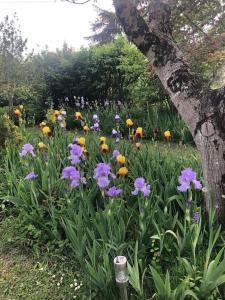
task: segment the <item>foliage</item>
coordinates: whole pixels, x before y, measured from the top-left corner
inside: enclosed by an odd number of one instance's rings
[[[187,147],[175,146],[169,143],[161,144],[157,142],[143,144],[139,151],[130,143],[121,140],[119,144],[108,138],[110,153],[101,153],[99,149],[99,134],[89,133],[85,136],[89,157],[78,167],[83,176],[87,178],[87,184],[71,190],[68,182],[60,178],[63,168],[68,165],[68,145],[74,138],[73,132],[66,132],[55,125],[52,137],[45,137],[41,133],[24,130],[26,142],[31,142],[34,146],[35,157],[30,156],[20,157],[18,148],[11,144],[7,147],[4,176],[7,187],[7,194],[1,197],[5,206],[14,205],[22,218],[23,226],[29,234],[30,242],[35,241],[34,245],[48,245],[48,249],[54,249],[51,245],[71,246],[75,263],[81,270],[82,276],[92,291],[97,291],[96,299],[118,299],[118,291],[114,281],[113,258],[118,255],[127,255],[131,289],[131,299],[148,299],[152,297],[156,299],[201,299],[220,299],[224,289],[224,270],[223,251],[220,246],[224,236],[217,224],[213,208],[208,222],[201,208],[203,195],[196,191],[192,190],[192,206],[187,206],[190,195],[181,195],[177,190],[177,179],[182,169],[189,166],[200,172],[198,157],[194,150]],[[106,198],[104,191],[100,190],[93,178],[93,170],[98,162],[110,162],[114,174],[119,168],[111,152],[116,148],[125,156],[128,169],[128,177],[112,179],[124,192],[116,198]],[[131,187],[135,178],[141,175],[151,184],[151,195],[148,199],[141,196],[131,196]],[[31,181],[23,179],[32,170],[39,176]],[[44,151],[37,146],[41,140],[47,145]],[[199,219],[195,222],[194,215],[198,211]]]

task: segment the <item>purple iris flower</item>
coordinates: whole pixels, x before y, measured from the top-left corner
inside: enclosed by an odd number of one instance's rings
[[[110,181],[109,179],[109,175],[111,175],[111,168],[110,164],[104,163],[98,163],[94,171],[94,175],[93,177],[97,182],[98,186],[101,188],[105,188],[109,185]]]
[[[113,157],[116,158],[119,154],[120,156],[120,153],[116,148],[113,152]]]
[[[118,132],[114,129],[112,129],[112,137],[118,137]]]
[[[117,113],[115,116],[115,121],[119,122],[121,119],[119,115]]]
[[[196,180],[197,176],[197,173],[192,170],[192,168],[187,168],[182,171],[180,176],[179,177],[178,181],[179,181],[180,186],[177,187],[179,192],[187,192],[188,189],[190,189],[192,184],[194,185],[195,189],[201,190],[200,189],[202,188],[202,185],[200,181]]]
[[[35,155],[33,151],[33,145],[32,145],[28,143],[29,144],[24,144],[22,148],[22,150],[20,154],[21,157],[23,157],[27,155],[27,154],[31,154],[33,158]]]
[[[66,167],[65,167],[62,172],[62,177],[60,178],[64,179],[68,179],[71,180],[71,186],[72,188],[76,188],[79,187],[81,179],[80,173],[79,171],[74,168],[76,167],[70,166]]]
[[[62,111],[61,114],[63,117],[66,117],[67,114],[66,111]]]
[[[193,216],[193,220],[195,224],[199,224],[198,223],[200,219],[200,214],[197,212],[195,212]]]
[[[97,122],[98,124],[99,120],[99,119],[97,115],[95,113],[92,118],[92,120],[96,123]]]
[[[70,149],[70,154],[69,159],[70,159],[72,164],[75,165],[79,163],[80,161],[80,157],[82,156],[83,152],[83,151],[82,147],[76,144],[71,144],[69,145],[71,150]]]
[[[150,187],[151,186],[146,183],[144,178],[140,177],[138,179],[137,177],[134,183],[135,190],[133,192],[132,190],[132,195],[138,195],[139,192],[142,192],[146,198],[147,197],[149,196],[151,192]]]
[[[99,187],[104,189],[105,188],[110,184],[109,178],[107,177],[100,177],[97,179],[97,183]]]
[[[39,176],[37,175],[33,172],[32,172],[30,173],[23,178],[26,180],[32,180],[36,178],[37,177]]]
[[[124,191],[122,189],[118,189],[118,188],[114,186],[110,188],[109,189],[106,193],[106,196],[111,197],[111,198],[116,197],[121,193]]]
[[[110,174],[111,168],[110,164],[104,163],[98,163],[94,171],[94,179],[96,179],[100,177],[108,177]]]
[[[76,167],[70,166],[66,167],[62,170],[62,177],[60,178],[64,179],[68,179],[73,180],[80,179],[80,175],[79,171],[74,168]]]

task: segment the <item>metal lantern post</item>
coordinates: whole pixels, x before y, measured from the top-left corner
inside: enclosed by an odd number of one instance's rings
[[[114,260],[114,270],[115,268],[116,281],[119,287],[120,291],[121,299],[124,300],[128,300],[127,286],[129,278],[128,275],[127,264],[127,260],[125,256],[117,256]]]

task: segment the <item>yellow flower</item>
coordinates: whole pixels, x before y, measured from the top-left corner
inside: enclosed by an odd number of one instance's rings
[[[131,119],[127,119],[126,121],[126,125],[129,127],[133,126],[134,123],[133,122]]]
[[[53,114],[56,119],[60,114],[61,113],[57,110],[55,110]]]
[[[135,143],[135,146],[137,150],[140,150],[141,144],[142,143]]]
[[[77,139],[77,143],[81,146],[84,146],[85,144],[85,138],[83,137],[81,137]]]
[[[83,128],[84,131],[87,132],[89,131],[89,128],[86,124]]]
[[[138,127],[135,132],[135,136],[140,138],[141,137],[143,136],[143,131],[142,127]]]
[[[44,150],[46,147],[46,146],[43,142],[39,142],[38,145],[38,146],[40,150]]]
[[[22,111],[24,106],[23,105],[19,105],[19,109]]]
[[[83,118],[82,114],[80,112],[76,112],[75,115],[76,120],[82,120]]]
[[[44,126],[42,129],[43,134],[49,136],[50,136],[51,132],[51,130],[48,126]]]
[[[100,144],[105,144],[106,142],[106,137],[100,137],[99,140],[100,140]]]
[[[118,172],[117,175],[123,177],[127,175],[128,171],[129,170],[125,167],[121,167]]]
[[[39,125],[39,127],[43,128],[44,127],[47,125],[46,122],[41,122]]]
[[[117,162],[121,165],[124,165],[126,160],[125,156],[124,156],[120,154],[120,156],[119,154],[116,158]]]
[[[20,118],[22,115],[21,111],[18,109],[17,108],[14,112],[15,116]]]
[[[109,148],[109,146],[107,144],[103,143],[100,148],[101,152],[105,153],[108,152]]]
[[[83,154],[86,158],[87,157],[89,156],[89,152],[88,151],[84,146],[83,150]]]
[[[168,130],[164,132],[164,137],[168,140],[171,136],[171,134],[169,130]]]

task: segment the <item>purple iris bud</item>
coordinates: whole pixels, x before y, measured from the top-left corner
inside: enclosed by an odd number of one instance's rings
[[[61,114],[63,117],[66,117],[67,115],[66,111],[62,111]]]
[[[193,168],[187,168],[182,171],[180,176],[179,177],[178,181],[179,181],[180,186],[177,187],[179,192],[187,192],[187,190],[191,188],[191,185],[193,185],[195,189],[196,189],[200,190],[202,187],[202,185],[200,181],[196,180],[197,175],[198,174],[191,169]]]
[[[106,196],[111,197],[111,198],[116,197],[121,193],[124,191],[122,189],[118,189],[118,188],[114,186],[112,187],[106,192]]]
[[[197,212],[195,212],[193,216],[193,220],[195,224],[199,224],[198,223],[200,219],[200,214]]]
[[[149,196],[151,192],[150,187],[151,186],[146,183],[144,178],[140,177],[138,179],[137,177],[134,183],[134,188],[135,186],[134,192],[133,190],[131,194],[136,196],[140,192],[142,192],[145,197],[148,197]]]
[[[190,209],[192,205],[192,201],[191,200],[187,200],[186,202],[186,206],[189,210]]]
[[[117,137],[118,136],[118,132],[114,129],[112,129],[112,135],[113,137]]]
[[[22,150],[20,154],[21,157],[23,157],[27,155],[27,154],[31,154],[33,158],[35,155],[33,151],[33,145],[32,145],[28,143],[29,144],[24,144],[22,148]]]
[[[37,177],[39,176],[37,175],[33,172],[32,172],[30,173],[23,178],[26,180],[32,180],[36,178]]]
[[[119,115],[117,113],[115,116],[115,121],[119,122],[121,119]]]
[[[113,152],[113,157],[116,158],[119,154],[120,156],[120,153],[116,148]]]
[[[60,178],[64,179],[75,180],[80,180],[80,173],[79,171],[74,168],[76,167],[70,166],[66,167],[65,167],[62,172],[62,177]]]
[[[92,118],[93,121],[95,122],[99,122],[99,118],[98,118],[97,114],[94,114]]]

